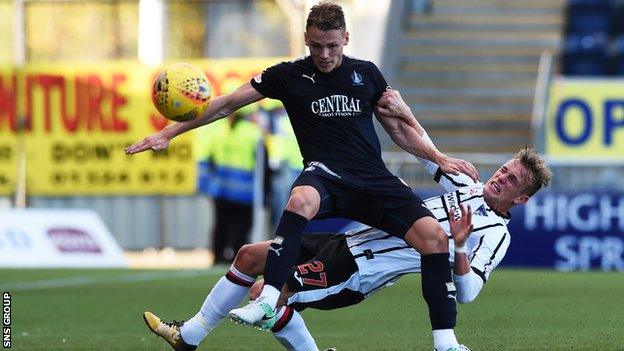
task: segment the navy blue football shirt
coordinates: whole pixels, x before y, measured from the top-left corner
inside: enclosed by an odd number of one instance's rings
[[[382,160],[380,144],[372,120],[373,108],[387,87],[387,83],[379,70],[373,63],[344,56],[341,65],[335,68],[329,73],[319,72],[309,56],[290,62],[283,62],[269,68],[251,80],[251,85],[262,95],[282,101],[291,121],[305,164],[311,161],[318,161],[337,171],[345,171],[355,176],[364,177],[386,176],[390,174]]]

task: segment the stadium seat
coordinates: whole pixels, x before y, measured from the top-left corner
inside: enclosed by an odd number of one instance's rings
[[[611,60],[611,69],[612,73],[618,76],[624,76],[624,34],[616,38],[613,42]]]
[[[615,4],[613,24],[614,25],[613,32],[616,35],[624,35],[624,0],[618,0]]]
[[[569,35],[589,35],[599,33],[608,35],[612,32],[612,28],[614,4],[612,0],[570,0],[567,7],[566,22],[566,33]]]
[[[605,75],[608,73],[609,60],[608,49],[608,36],[601,34],[596,34],[592,35],[570,35],[565,41],[562,59],[563,61],[563,75],[582,75],[586,76]]]

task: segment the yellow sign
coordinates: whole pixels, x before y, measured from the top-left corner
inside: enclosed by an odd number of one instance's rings
[[[569,79],[558,78],[554,80],[551,88],[547,119],[545,127],[546,151],[549,155],[572,159],[584,158],[620,160],[624,160],[624,81]]]
[[[0,67],[0,194],[5,195],[13,194],[17,187],[18,155],[22,153],[23,142],[23,138],[19,138],[18,144],[18,135],[16,132],[18,124],[16,108],[17,102],[17,77],[14,75],[11,67]],[[9,129],[9,125],[13,126],[13,130]]]
[[[193,133],[186,134],[173,139],[168,150],[157,152],[146,152],[129,156],[124,153],[124,147],[166,126],[168,121],[158,114],[150,99],[151,82],[159,70],[133,62],[31,64],[20,70],[8,68],[0,69],[0,194],[12,194],[18,181],[17,165],[19,160],[26,160],[26,189],[30,195],[89,195],[190,194],[195,192],[197,171],[193,155]],[[278,59],[239,59],[235,60],[212,60],[190,61],[206,72],[213,87],[213,97],[220,94],[222,85],[233,79],[246,82],[265,68],[278,62]]]

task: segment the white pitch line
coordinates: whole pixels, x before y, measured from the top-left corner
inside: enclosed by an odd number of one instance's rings
[[[106,283],[114,283],[118,282],[127,283],[151,281],[166,279],[177,279],[195,276],[199,277],[208,274],[223,273],[222,269],[210,269],[199,272],[196,270],[191,270],[164,272],[148,272],[132,274],[124,274],[116,276],[82,276],[26,282],[13,283],[0,285],[0,291],[9,291],[7,292],[63,288],[77,286],[82,286]]]

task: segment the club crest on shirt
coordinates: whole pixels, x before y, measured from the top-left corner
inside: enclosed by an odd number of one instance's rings
[[[351,75],[351,78],[354,86],[358,86],[363,85],[363,79],[361,75],[354,70]]]
[[[474,211],[474,214],[481,216],[488,216],[487,211],[484,205],[482,205]]]

